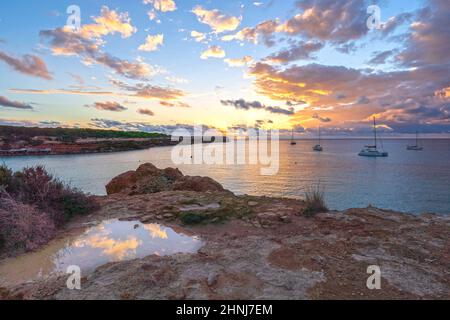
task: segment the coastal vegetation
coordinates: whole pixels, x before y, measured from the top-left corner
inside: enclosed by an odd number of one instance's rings
[[[38,136],[49,136],[58,138],[62,140],[71,140],[93,138],[104,139],[111,138],[109,139],[118,138],[126,139],[147,138],[154,138],[167,137],[167,135],[156,133],[152,133],[133,131],[101,130],[103,129],[72,128],[50,128],[28,127],[0,126],[0,137],[6,137],[17,136],[30,138]]]
[[[80,191],[67,185],[55,178],[40,166],[24,169],[18,172],[14,172],[5,166],[0,166],[0,251],[11,255],[25,251],[30,251],[49,241],[54,235],[59,227],[60,228],[72,218],[78,215],[88,214],[97,209],[97,205],[91,198]]]
[[[170,145],[174,144],[171,140],[169,136],[163,134],[131,131],[123,131],[76,128],[37,128],[5,126],[0,126],[0,156],[49,155],[99,153],[126,151],[146,149],[152,147]]]
[[[319,213],[328,211],[325,201],[324,192],[324,188],[319,184],[310,187],[305,193],[305,206],[303,209],[303,214],[307,217],[311,217]]]

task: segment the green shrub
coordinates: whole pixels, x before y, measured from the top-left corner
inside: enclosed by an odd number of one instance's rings
[[[0,168],[0,186],[7,188],[10,186],[13,174],[11,170],[4,165],[1,165]]]
[[[199,213],[195,212],[190,212],[188,213],[183,213],[180,217],[180,221],[181,219],[182,223],[190,225],[195,224],[199,224],[205,221],[206,219],[207,218],[203,215]]]

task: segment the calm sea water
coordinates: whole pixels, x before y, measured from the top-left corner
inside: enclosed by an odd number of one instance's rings
[[[295,197],[301,198],[309,187],[318,183],[325,188],[326,200],[330,208],[339,210],[354,207],[365,207],[370,204],[378,207],[414,213],[432,212],[450,215],[450,140],[423,140],[424,151],[406,151],[406,144],[415,142],[406,140],[384,140],[384,149],[390,153],[388,158],[368,158],[356,156],[364,144],[369,144],[371,140],[326,140],[322,142],[324,150],[321,154],[310,150],[316,141],[298,141],[297,146],[291,146],[288,141],[280,141],[280,169],[276,176],[260,176],[260,167],[253,165],[184,165],[178,166],[183,174],[209,176],[223,184],[228,189],[240,194]],[[160,147],[146,150],[106,154],[4,158],[0,157],[0,161],[16,170],[28,166],[43,165],[54,175],[86,192],[101,195],[105,194],[105,185],[115,176],[126,171],[136,169],[141,163],[150,162],[161,168],[175,166],[171,160],[171,147]]]

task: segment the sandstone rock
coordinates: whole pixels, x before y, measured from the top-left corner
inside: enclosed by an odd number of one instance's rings
[[[129,171],[127,172],[122,174],[112,179],[106,186],[106,190],[108,195],[119,193],[129,187],[137,181],[135,176],[135,172],[133,171]]]
[[[159,169],[150,163],[142,164],[136,171],[129,171],[114,178],[106,185],[106,190],[108,195],[123,193],[127,195],[137,195],[153,193],[164,191],[181,190],[201,192],[216,191],[222,192],[226,191],[221,184],[208,177],[192,176],[184,176],[178,169],[174,168]]]
[[[173,186],[173,190],[187,190],[199,192],[212,191],[225,191],[222,185],[214,180],[208,177],[192,176],[185,176],[177,180],[176,180]]]
[[[169,179],[170,180],[174,181],[178,179],[183,177],[183,175],[179,169],[175,168],[168,168],[164,169],[164,171],[165,174]]]

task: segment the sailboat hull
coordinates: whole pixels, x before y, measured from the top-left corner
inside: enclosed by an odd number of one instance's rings
[[[358,155],[360,156],[367,157],[388,157],[388,152],[383,151],[379,151],[377,148],[377,140],[376,121],[374,116],[373,120],[374,138],[374,145],[368,145],[363,148]]]
[[[322,146],[318,145],[317,145],[313,147],[313,151],[318,151],[319,152],[323,151],[323,150]]]
[[[384,152],[376,150],[363,150],[357,155],[367,157],[388,157],[388,152]]]
[[[407,146],[407,150],[416,151],[422,151],[423,149],[423,147],[417,146]]]

